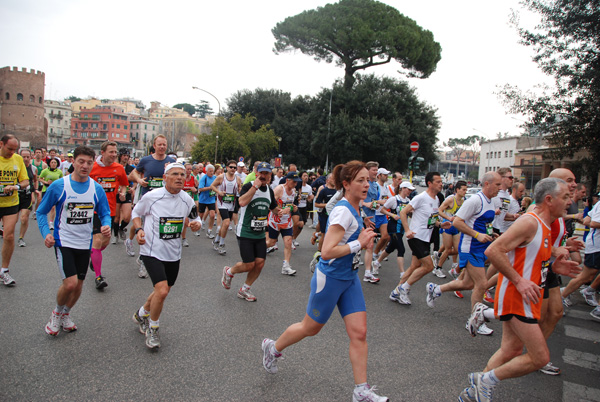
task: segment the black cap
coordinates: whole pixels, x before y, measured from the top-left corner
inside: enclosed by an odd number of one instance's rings
[[[285,177],[286,179],[293,180],[299,182],[303,180],[299,177],[298,172],[292,171],[294,172],[288,172],[288,173]]]

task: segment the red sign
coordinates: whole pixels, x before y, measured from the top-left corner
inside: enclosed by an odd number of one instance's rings
[[[413,152],[417,152],[419,148],[419,143],[415,141],[410,144],[410,150]]]

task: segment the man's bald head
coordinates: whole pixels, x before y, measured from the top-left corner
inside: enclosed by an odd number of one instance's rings
[[[550,172],[548,178],[557,178],[565,181],[568,186],[572,198],[577,188],[577,185],[575,177],[572,171],[568,169],[564,168],[557,168]]]

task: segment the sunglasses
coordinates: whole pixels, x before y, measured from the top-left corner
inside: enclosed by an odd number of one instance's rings
[[[513,179],[515,178],[512,176],[504,176],[504,178],[507,178],[512,180]]]
[[[235,169],[236,169],[236,166],[228,166],[228,168]]]

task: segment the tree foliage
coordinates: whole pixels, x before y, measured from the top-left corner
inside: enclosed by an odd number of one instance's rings
[[[553,156],[559,158],[572,155],[582,149],[589,151],[590,157],[583,161],[587,167],[587,173],[597,177],[597,163],[600,158],[600,143],[598,139],[600,131],[600,0],[522,0],[521,5],[541,15],[541,22],[533,31],[519,26],[518,13],[512,18],[524,45],[532,47],[535,52],[533,59],[543,72],[554,78],[554,88],[548,88],[541,94],[525,93],[516,87],[507,85],[500,91],[511,112],[527,114],[531,119],[530,128],[549,134],[549,140],[556,148]]]
[[[247,113],[245,116],[235,113],[228,122],[224,117],[217,118],[211,126],[211,134],[198,134],[197,140],[192,149],[192,160],[213,160],[215,156],[215,149],[218,134],[217,161],[226,161],[232,159],[236,160],[242,155],[247,161],[260,160],[270,160],[277,148],[277,140],[273,130],[266,125],[263,125],[256,130],[251,129],[256,118]]]
[[[405,170],[410,156],[409,143],[416,140],[420,143],[419,155],[425,158],[427,162],[435,160],[434,151],[439,122],[435,109],[418,100],[414,90],[407,83],[389,78],[379,78],[372,75],[363,76],[359,74],[354,88],[348,91],[341,82],[336,82],[332,89],[324,89],[314,97],[300,96],[292,99],[289,93],[273,90],[240,91],[227,100],[230,113],[257,113],[255,124],[268,125],[281,140],[280,148],[284,163],[295,163],[304,168],[324,166],[328,156],[330,163],[343,163],[351,159],[376,160],[388,169]],[[329,113],[331,101],[331,119]]]
[[[303,53],[312,56],[317,61],[334,62],[338,66],[343,66],[345,70],[344,84],[347,89],[351,89],[355,81],[354,75],[359,70],[374,66],[388,63],[395,59],[410,76],[425,78],[435,71],[437,63],[441,60],[441,46],[435,41],[431,32],[423,29],[414,21],[398,12],[395,8],[374,0],[342,0],[337,3],[325,5],[314,10],[308,10],[277,23],[272,32],[276,40],[274,50],[276,54],[297,49]]]
[[[210,107],[209,102],[205,100],[201,100],[199,104],[195,105],[195,111],[198,117],[203,118],[205,118],[207,114],[208,115],[212,114],[213,112],[212,108]]]
[[[188,103],[179,103],[175,105],[172,107],[178,109],[182,109],[185,111],[191,116],[193,116],[196,112],[196,107]]]
[[[71,102],[75,102],[83,100],[79,97],[75,96],[71,95],[73,96],[70,96],[66,98],[65,97],[65,101],[67,100]]]

